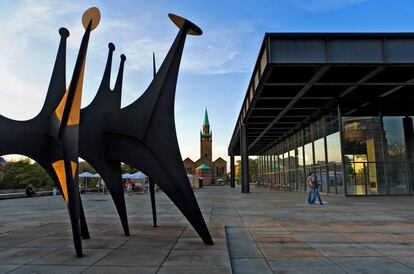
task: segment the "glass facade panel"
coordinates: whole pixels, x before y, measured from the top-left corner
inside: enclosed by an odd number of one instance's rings
[[[389,188],[390,194],[408,194],[409,192],[408,186],[407,183],[407,176],[408,174],[407,170],[407,166],[405,162],[401,163],[393,162],[388,162],[386,166],[389,184]]]
[[[321,187],[320,191],[322,192],[326,192],[328,191],[327,178],[326,163],[325,154],[325,147],[324,138],[317,139],[319,140],[314,141],[314,145],[315,165],[315,172],[318,180],[320,184],[321,182]]]
[[[297,172],[297,165],[296,150],[292,150],[290,151],[289,152],[289,178],[290,178],[289,182],[288,182],[291,189],[298,189]]]
[[[305,190],[305,182],[304,167],[303,148],[304,147],[300,146],[297,149],[298,170],[297,172],[298,174],[298,189],[301,190]]]
[[[281,187],[284,183],[284,176],[283,171],[284,173],[284,167],[283,154],[281,154],[277,157],[279,158],[278,163],[279,161],[279,170],[278,175],[279,179],[279,183],[278,187]]]
[[[313,164],[313,147],[312,143],[309,143],[304,146],[304,153],[305,167],[308,174],[311,170],[312,172]]]
[[[331,193],[344,194],[343,185],[342,160],[340,142],[340,136],[339,131],[335,133],[331,134],[326,137],[327,149],[327,158],[329,174],[329,189]]]
[[[337,163],[337,164],[330,166],[329,166],[330,173],[332,168],[332,174],[334,179],[336,183],[336,193],[339,194],[345,194],[344,183],[344,176],[343,167],[342,163]],[[330,175],[331,178],[331,172]],[[333,193],[335,192],[333,191],[332,191]]]
[[[407,176],[407,172],[406,159],[407,161],[405,142],[404,138],[403,117],[383,117],[383,122],[385,135],[384,142],[384,146],[386,153],[387,161],[386,168],[388,177],[389,185],[389,192],[392,194],[406,194],[409,192]]]
[[[412,117],[342,117],[342,124],[339,124],[336,113],[331,113],[312,123],[284,140],[259,157],[259,179],[264,183],[273,184],[276,189],[288,188],[302,191],[306,190],[306,178],[309,171],[314,171],[319,180],[322,184],[321,191],[340,194],[353,195],[371,195],[414,194],[414,126]]]
[[[337,113],[331,113],[326,116],[325,117],[325,134],[328,135],[339,132],[339,125]]]
[[[343,117],[343,150],[345,165],[345,176],[347,187],[347,195],[360,195],[386,193],[386,180],[384,172],[383,143],[384,134],[380,117]]]
[[[284,168],[283,172],[284,182],[282,186],[284,188],[288,186],[290,181],[289,174],[289,163],[288,152],[287,152],[283,154],[283,164]]]
[[[384,144],[386,149],[389,162],[405,162],[406,160],[404,137],[404,131],[403,126],[402,117],[383,117],[383,120],[385,136]]]

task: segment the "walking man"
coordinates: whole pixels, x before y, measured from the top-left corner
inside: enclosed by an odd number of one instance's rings
[[[312,200],[314,191],[314,180],[315,180],[313,172],[311,171],[308,176],[306,182],[306,183],[308,190],[308,198],[307,203],[310,204]]]
[[[314,192],[312,196],[311,203],[311,204],[315,204],[316,199],[317,197],[320,205],[324,205],[323,204],[322,200],[320,196],[319,189],[320,183],[318,181],[316,175],[313,183],[314,187]]]

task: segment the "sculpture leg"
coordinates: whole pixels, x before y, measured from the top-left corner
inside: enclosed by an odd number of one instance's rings
[[[176,168],[168,166],[163,166],[154,154],[149,150],[147,146],[143,145],[139,140],[121,135],[108,135],[108,147],[114,150],[108,152],[110,156],[116,159],[121,159],[121,161],[130,165],[136,167],[146,174],[155,181],[162,191],[167,195],[183,214],[206,244],[214,244],[202,214],[195,197],[184,168],[180,166]],[[182,164],[181,162],[174,163]]]
[[[79,258],[83,256],[82,247],[81,233],[80,224],[80,212],[79,195],[77,191],[77,187],[73,184],[73,179],[72,182],[67,188],[68,190],[68,198],[67,205],[70,217],[71,224],[72,228],[72,232],[73,238],[76,254]]]
[[[87,224],[83,207],[81,199],[79,193],[79,197],[80,213],[80,227],[81,231],[82,239],[90,239],[90,235]]]
[[[81,234],[83,239],[90,239],[90,236],[83,207],[79,191],[78,190],[79,195],[78,200],[79,200],[80,208],[79,207],[80,213],[80,222]],[[55,171],[52,167],[48,165],[44,165],[44,167],[46,171],[55,183],[56,186],[64,199],[65,199],[62,188],[60,184],[59,179],[56,175]]]
[[[122,186],[122,181],[119,180],[112,183],[107,183],[106,185],[111,195],[119,215],[124,232],[125,236],[130,236],[128,221],[125,202],[123,184]]]
[[[110,193],[120,218],[123,229],[125,236],[129,236],[130,234],[127,215],[123,184],[122,183],[122,174],[121,167],[119,162],[106,161],[102,161],[94,159],[92,161],[92,157],[88,158],[90,164],[95,168],[105,182],[107,188]]]
[[[153,226],[156,227],[157,227],[157,216],[156,211],[155,194],[155,185],[154,181],[150,178],[149,179],[149,186],[151,201],[152,210],[153,220]]]

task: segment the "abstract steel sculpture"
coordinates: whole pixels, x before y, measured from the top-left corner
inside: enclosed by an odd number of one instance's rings
[[[129,235],[129,231],[121,173],[121,161],[138,168],[150,177],[150,189],[154,226],[156,225],[154,182],[159,186],[181,211],[206,244],[213,244],[212,240],[189,182],[182,162],[176,135],[174,116],[174,99],[180,62],[187,34],[202,35],[202,30],[189,21],[173,14],[168,15],[180,30],[160,69],[156,72],[154,59],[154,79],[141,97],[127,107],[121,109],[121,96],[124,65],[126,58],[123,54],[114,89],[110,90],[110,81],[112,58],[115,46],[110,42],[107,63],[99,89],[93,101],[85,109],[80,109],[86,55],[90,33],[99,25],[100,13],[96,7],[87,10],[81,19],[85,30],[80,47],[71,81],[66,89],[65,71],[66,63],[66,40],[70,32],[63,28],[59,31],[61,38],[52,76],[44,105],[40,113],[33,119],[26,121],[16,121],[0,116],[0,155],[11,154],[21,154],[32,158],[44,168],[59,188],[69,212],[75,249],[77,256],[82,256],[82,239],[89,239],[89,234],[78,188],[78,157],[82,157],[96,169],[106,183],[119,214],[125,235]]]

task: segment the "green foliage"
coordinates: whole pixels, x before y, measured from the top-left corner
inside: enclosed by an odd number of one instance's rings
[[[251,182],[255,182],[257,179],[258,167],[257,160],[249,158],[249,181]],[[237,174],[236,180],[241,181],[241,177],[240,179],[242,167],[241,160],[237,160],[237,162],[238,166],[239,164],[240,170],[239,174]]]
[[[139,170],[126,164],[122,163],[121,165],[121,169],[123,174],[125,173],[129,173],[132,174],[138,172]]]
[[[39,164],[35,163],[31,164],[29,159],[25,159],[14,162],[9,162],[2,166],[2,176],[0,176],[0,189],[10,189],[25,188],[27,185],[32,184],[38,189],[50,189],[54,186],[53,182],[44,170]]]
[[[79,173],[80,174],[84,172],[88,172],[94,174],[98,173],[96,171],[88,162],[84,161],[79,161],[78,167]]]
[[[94,174],[98,173],[97,172],[88,162],[84,161],[79,161],[78,166],[78,170],[79,174],[83,173],[84,172],[88,172]],[[94,187],[98,184],[99,184],[100,179],[98,178],[79,178],[79,181],[80,185],[90,188],[88,187]]]

